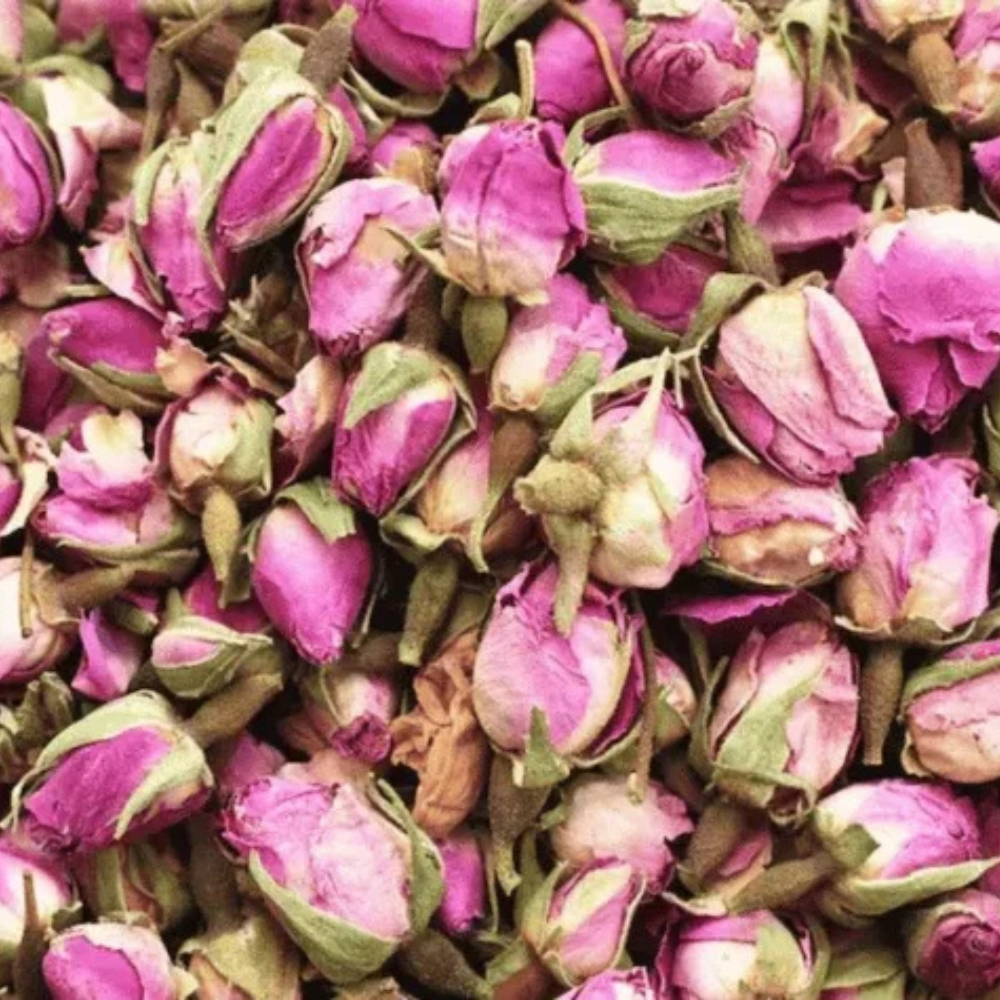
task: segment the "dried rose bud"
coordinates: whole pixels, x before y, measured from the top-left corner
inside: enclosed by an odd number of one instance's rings
[[[755,122],[773,135],[779,149],[790,153],[799,138],[805,118],[805,82],[796,68],[797,62],[793,57],[794,50],[778,35],[766,34],[761,37],[754,69],[754,80],[749,111]]]
[[[807,813],[816,797],[830,787],[847,766],[856,743],[858,724],[858,670],[855,658],[832,629],[821,622],[804,622],[788,625],[768,635],[753,630],[726,666],[708,721],[707,750],[713,784],[730,797],[753,808],[765,808],[781,818]]]
[[[460,827],[444,838],[435,841],[443,866],[444,896],[433,922],[450,937],[461,937],[471,935],[484,924],[488,915],[487,870],[483,844],[479,836],[470,829]]]
[[[832,484],[838,475],[852,470],[858,458],[877,452],[896,421],[880,383],[874,361],[854,320],[833,296],[818,288],[807,286],[763,292],[721,323],[714,369],[708,373],[714,395],[729,421],[753,449],[781,472],[802,483]]]
[[[418,93],[440,93],[448,88],[453,78],[475,55],[480,0],[458,0],[449,6],[447,18],[438,17],[440,10],[423,0],[348,0],[360,14],[353,31],[353,39],[363,57],[393,82]]]
[[[818,922],[808,916],[782,918],[766,910],[757,910],[742,915],[715,917],[691,917],[682,922],[677,930],[668,976],[669,995],[686,998],[710,997],[714,1000],[739,1000],[747,996],[790,997],[811,995],[820,988],[826,968],[825,940]]]
[[[206,172],[210,138],[202,133],[197,133],[188,140],[175,140],[164,144],[143,162],[136,174],[133,215],[139,243],[149,262],[150,270],[158,277],[169,302],[179,313],[188,329],[197,331],[211,329],[225,312],[237,269],[237,257],[217,239],[210,239],[208,251],[199,236],[196,222],[198,206],[207,186]]]
[[[613,93],[592,37],[582,26],[566,17],[556,15],[539,34],[534,51],[536,85],[536,102],[539,116],[569,126],[582,116],[610,105],[613,101]],[[604,37],[616,69],[621,72],[626,33],[625,28],[627,17],[625,6],[618,0],[582,0],[575,9],[591,21]]]
[[[0,219],[0,252],[29,244],[42,236],[51,223],[55,207],[55,195],[50,157],[30,119],[11,104],[3,99],[0,104],[0,193],[5,207]]]
[[[352,510],[335,498],[328,486],[319,479],[291,486],[276,497],[276,504],[264,517],[256,531],[251,554],[253,562],[252,577],[253,592],[278,632],[294,645],[299,654],[311,663],[322,664],[337,661],[365,603],[373,571],[373,554],[368,540],[357,524]]]
[[[550,877],[526,903],[521,929],[524,938],[556,978],[566,986],[577,986],[588,978],[613,968],[621,959],[635,910],[643,894],[644,882],[630,864],[611,861],[591,863],[559,884],[555,877]]]
[[[838,605],[856,627],[886,635],[947,632],[966,624],[985,610],[988,604],[989,553],[1000,517],[985,498],[975,495],[980,468],[968,460],[941,455],[898,463],[869,483],[859,506],[865,530],[860,563],[838,581]]]
[[[925,776],[934,776],[965,784],[990,782],[1000,778],[1000,749],[991,738],[995,718],[1000,709],[995,703],[996,672],[1000,665],[1000,642],[990,640],[956,647],[931,664],[909,675],[902,696],[901,713],[906,729],[906,743],[901,760],[907,772]]]
[[[205,192],[199,202],[198,227],[204,242],[209,243],[211,232],[230,250],[239,250],[273,238],[294,223],[336,179],[345,160],[351,138],[341,113],[322,99],[305,79],[288,68],[269,68],[261,71],[215,119],[213,141],[216,147]],[[274,170],[275,162],[284,164],[284,169]]]
[[[226,803],[245,786],[256,780],[274,775],[286,762],[284,755],[276,748],[245,732],[238,736],[223,741],[211,748],[209,755],[209,762],[217,783],[217,793],[221,802]]]
[[[414,185],[424,193],[432,193],[436,186],[436,176],[442,148],[440,137],[425,123],[413,121],[399,121],[392,125],[373,146],[371,152],[371,166],[374,176],[385,176]]]
[[[886,387],[902,414],[930,432],[940,428],[968,393],[983,386],[1000,362],[1000,311],[994,294],[1000,275],[997,264],[1000,247],[1000,223],[975,213],[947,209],[938,211],[912,210],[901,220],[889,219],[879,222],[848,251],[835,285],[835,294],[853,316],[867,341]],[[962,260],[962,268],[954,267],[955,260]],[[914,275],[922,276],[916,286]]]
[[[952,5],[961,13],[951,40],[951,46],[957,61],[958,91],[956,109],[946,109],[951,112],[953,120],[963,131],[976,137],[989,138],[997,132],[996,100],[1000,91],[1000,76],[996,63],[997,44],[1000,39],[1000,16],[994,4],[980,0],[970,0],[965,4],[956,2]]]
[[[292,389],[276,401],[280,411],[274,425],[279,441],[274,459],[277,484],[283,487],[311,472],[332,443],[336,416],[344,383],[344,378],[339,362],[318,354],[297,371]]]
[[[593,303],[585,286],[569,274],[558,274],[546,286],[546,304],[520,307],[514,315],[501,348],[493,363],[490,384],[491,407],[515,412],[524,411],[535,414],[547,424],[559,423],[578,397],[612,372],[625,352],[626,344],[620,329],[611,320],[607,307]]]
[[[471,430],[474,422],[473,402],[462,373],[442,356],[414,346],[393,342],[376,345],[364,354],[359,369],[349,378],[342,397],[335,435],[332,472],[334,487],[339,496],[378,517],[384,515],[446,448]]]
[[[141,94],[145,88],[149,58],[156,39],[155,26],[142,12],[139,0],[65,0],[59,4],[56,26],[62,42],[86,42],[92,35],[102,30],[112,53],[116,74],[129,90]]]
[[[626,971],[608,971],[589,978],[578,987],[560,995],[558,1000],[657,1000],[659,995],[654,985],[653,977],[647,969],[640,967],[635,967]]]
[[[812,817],[812,829],[823,848],[836,852],[838,843],[852,827],[860,827],[875,843],[875,850],[859,867],[846,870],[821,889],[818,900],[824,913],[845,926],[862,926],[867,919],[972,883],[994,864],[983,860],[979,829],[972,803],[943,783],[891,779],[853,784],[820,800]]]
[[[500,122],[474,129],[474,135],[460,135],[447,150],[441,165],[441,184],[444,195],[441,210],[441,244],[448,275],[475,295],[488,297],[521,296],[539,291],[575,254],[584,242],[585,217],[580,193],[562,155],[565,139],[561,127],[529,120]]]
[[[124,695],[145,659],[146,645],[142,637],[115,622],[106,608],[97,608],[84,616],[80,622],[79,633],[83,654],[80,667],[73,679],[72,686],[75,691],[94,701],[107,702]]]
[[[1000,982],[1000,901],[994,895],[976,890],[966,890],[945,898],[932,907],[916,910],[909,914],[904,925],[907,959],[910,970],[921,982],[948,1000],[984,996]]]
[[[935,29],[947,32],[962,13],[964,5],[962,0],[854,0],[854,4],[867,26],[887,40],[892,41],[920,29]]]
[[[696,5],[681,5],[682,14],[630,22],[625,54],[628,85],[649,109],[682,124],[698,121],[714,113],[724,113],[750,93],[759,44],[736,8],[722,0],[704,0]]]
[[[437,224],[438,214],[433,198],[407,182],[380,178],[351,181],[338,186],[319,201],[307,218],[297,248],[298,265],[309,304],[309,328],[321,346],[335,356],[357,354],[389,336],[412,301],[426,269],[390,231],[394,229],[412,238]]]
[[[14,791],[14,811],[29,837],[46,850],[85,854],[162,830],[200,809],[210,795],[213,780],[201,749],[184,730],[166,699],[148,690],[116,699],[66,728],[44,748],[33,768]]]
[[[41,964],[45,983],[54,1000],[75,1000],[86,995],[115,996],[127,1000],[169,1000],[190,994],[190,985],[182,972],[173,966],[166,948],[158,935],[147,928],[119,923],[83,924],[61,933],[52,942]]]
[[[693,830],[684,802],[657,782],[651,780],[642,801],[638,802],[631,797],[627,778],[590,774],[578,776],[566,787],[564,795],[565,815],[550,833],[555,857],[575,869],[584,867],[596,861],[615,861],[629,864],[645,879],[647,893],[656,894],[667,888],[673,879],[676,858],[671,843]]]
[[[706,470],[710,534],[709,545],[713,559],[723,573],[770,585],[791,586],[807,585],[833,571],[840,572],[854,568],[860,556],[861,524],[855,509],[837,487],[802,486],[742,456],[729,456],[714,462]]]
[[[714,211],[732,205],[738,200],[737,167],[703,140],[642,129],[613,136],[583,149],[573,162],[573,173],[585,205],[588,248],[600,257],[619,263],[649,264],[656,260],[666,248]]]
[[[326,784],[281,774],[251,783],[238,793],[223,815],[225,839],[249,866],[249,876],[283,927],[321,973],[338,985],[356,982],[380,968],[404,940],[424,929],[442,897],[441,860],[431,842],[415,825],[408,812],[385,784],[381,794],[365,791],[349,783]]]
[[[469,816],[478,801],[486,784],[490,761],[489,745],[473,709],[472,671],[477,649],[477,635],[473,630],[461,633],[442,647],[435,657],[417,674],[413,684],[416,706],[393,722],[390,729],[393,745],[392,760],[416,771],[420,778],[412,811],[416,822],[433,837],[445,838]]]

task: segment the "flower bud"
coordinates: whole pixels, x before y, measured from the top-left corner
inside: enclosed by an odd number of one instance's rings
[[[683,124],[695,122],[717,112],[725,112],[750,92],[759,44],[735,8],[721,0],[704,0],[698,4],[682,6],[685,16],[669,16],[630,22],[628,40],[625,50],[627,81],[632,91],[647,107],[673,121]]]
[[[914,911],[907,917],[904,927],[908,965],[913,975],[943,998],[967,998],[984,996],[1000,982],[1000,901],[994,895],[976,890],[966,890],[945,898],[932,907]]]
[[[970,0],[966,3],[952,3],[960,15],[950,44],[957,62],[958,89],[957,108],[949,109],[956,125],[965,133],[985,139],[997,134],[997,124],[996,99],[1000,93],[1000,77],[996,65],[996,49],[1000,34],[1000,17],[994,4],[982,0]]]
[[[557,885],[555,878],[551,878],[538,889],[527,905],[521,933],[544,964],[566,986],[577,986],[588,978],[613,968],[621,959],[635,909],[643,895],[644,882],[629,864],[606,861],[593,863]]]
[[[60,41],[72,43],[85,43],[96,31],[102,31],[111,50],[116,75],[128,89],[136,93],[145,91],[149,57],[156,39],[155,26],[143,15],[139,0],[65,0],[59,5],[56,23]]]
[[[413,239],[437,224],[438,214],[433,198],[408,182],[385,178],[378,178],[345,182],[324,196],[308,215],[297,248],[298,266],[309,304],[309,328],[320,345],[334,356],[358,354],[389,336],[409,306],[427,270],[393,234],[396,230]]]
[[[444,196],[441,209],[441,244],[448,275],[478,297],[522,296],[537,292],[572,258],[585,241],[584,209],[577,186],[562,157],[565,138],[561,128],[553,124],[528,120],[498,122],[475,129],[475,135],[459,134],[441,163],[441,183]]]
[[[286,762],[284,755],[277,749],[269,744],[257,739],[247,731],[236,737],[225,740],[212,747],[209,756],[210,765],[217,782],[217,793],[221,801],[225,803],[251,782],[274,775]]]
[[[282,926],[324,976],[339,985],[355,982],[378,969],[409,936],[421,933],[438,905],[442,896],[441,860],[431,842],[421,833],[397,798],[385,784],[380,795],[366,793],[351,784],[323,784],[302,778],[277,776],[254,782],[239,792],[224,814],[224,837],[248,865],[250,878]]]
[[[444,840],[474,809],[486,784],[491,755],[487,739],[473,710],[472,672],[477,648],[477,628],[463,631],[442,646],[435,657],[417,674],[413,684],[416,707],[392,722],[393,762],[412,768],[420,775],[413,808],[414,820],[431,836]]]
[[[143,927],[116,923],[81,924],[58,935],[51,944],[42,962],[45,983],[54,1000],[77,1000],[86,995],[119,997],[123,1000],[171,1000],[190,995],[188,985],[180,972],[172,966],[168,952],[157,933]]]
[[[573,164],[573,173],[585,205],[588,248],[600,257],[618,263],[651,264],[686,231],[695,227],[710,213],[738,201],[737,168],[732,162],[716,153],[705,140],[642,129],[616,135],[584,148]]]
[[[275,237],[295,222],[336,179],[346,158],[350,139],[342,114],[323,100],[298,72],[277,68],[261,71],[216,118],[213,138],[217,146],[206,190],[200,201],[198,224],[204,243],[212,232],[229,250],[240,250]],[[275,162],[285,163],[286,169],[274,170]]]
[[[820,844],[832,853],[852,827],[860,828],[875,844],[875,848],[861,866],[844,871],[819,891],[819,905],[832,919],[847,926],[863,926],[866,918],[881,916],[893,910],[970,884],[991,867],[994,862],[982,860],[980,837],[973,805],[944,784],[898,779],[855,783],[820,800],[812,817],[812,829]]]
[[[754,80],[749,111],[756,123],[774,135],[778,148],[787,153],[791,151],[799,138],[805,117],[805,82],[799,73],[792,55],[793,49],[779,35],[766,34],[761,37],[754,69]]]
[[[475,56],[479,0],[458,0],[449,6],[448,18],[438,18],[439,10],[429,3],[411,0],[349,0],[360,15],[353,31],[353,40],[364,58],[392,81],[416,93],[441,93],[449,87],[453,78]]]
[[[172,929],[190,916],[193,904],[185,868],[166,837],[157,837],[130,844],[119,844],[74,860],[73,871],[88,909],[96,916],[111,917],[133,914],[144,914],[156,929],[162,932]]]
[[[714,370],[708,373],[715,398],[738,433],[777,470],[802,483],[832,484],[838,475],[852,470],[857,459],[877,452],[896,421],[880,384],[877,370],[859,329],[849,314],[828,292],[808,286],[763,292],[721,324]]]
[[[443,358],[420,348],[394,342],[377,345],[364,354],[360,367],[348,381],[341,402],[335,435],[332,475],[335,490],[345,501],[354,502],[377,517],[387,514],[411,484],[458,435],[467,433],[474,421],[473,404],[462,374]]]
[[[436,186],[436,175],[441,153],[441,141],[437,134],[425,123],[413,121],[399,121],[392,125],[373,146],[371,152],[371,166],[374,177],[385,176],[411,184],[424,193],[432,194]]]
[[[834,288],[837,296],[858,323],[889,393],[904,416],[931,432],[939,430],[969,392],[984,386],[1000,360],[1000,311],[994,292],[1000,276],[1000,223],[970,211],[913,209],[901,220],[886,219],[877,224],[848,251]],[[916,294],[914,290],[914,274],[924,276]],[[962,268],[954,268],[955,260],[962,260]],[[941,316],[949,316],[949,322],[942,324]]]
[[[446,934],[453,937],[467,936],[479,928],[488,917],[487,874],[483,846],[478,836],[468,828],[458,828],[447,837],[435,842],[442,861],[444,895],[434,919],[436,925]]]
[[[50,225],[55,210],[55,195],[50,157],[30,119],[3,99],[0,105],[0,197],[6,207],[0,223],[0,252],[29,244],[41,237]]]
[[[893,41],[912,32],[922,29],[936,29],[946,34],[963,11],[963,0],[854,0],[855,6],[868,27],[889,41]]]
[[[725,669],[708,724],[707,753],[712,769],[712,781],[724,794],[753,808],[767,808],[777,816],[793,817],[809,810],[817,795],[829,788],[847,765],[856,742],[858,723],[858,672],[855,658],[830,627],[820,622],[805,621],[785,626],[769,635],[753,630]]]
[[[589,978],[582,985],[559,996],[558,1000],[657,1000],[658,994],[654,986],[654,982],[649,971],[641,967],[637,967],[624,971],[609,971]]]
[[[33,597],[29,605],[30,634],[24,636],[21,626],[21,610],[22,566],[20,557],[0,558],[0,684],[5,685],[26,683],[57,664],[68,652],[72,644],[72,634],[51,626],[44,621],[38,601]],[[37,559],[33,563],[31,580],[34,588],[51,569]]]
[[[539,116],[569,126],[582,116],[608,106],[613,102],[613,93],[593,39],[583,27],[566,17],[556,15],[539,34],[534,49],[536,101]],[[576,6],[576,10],[593,22],[604,38],[616,69],[621,70],[626,34],[625,30],[627,15],[624,5],[617,0],[584,0]]]
[[[161,471],[169,475],[172,489],[187,507],[199,510],[212,488],[220,488],[234,498],[259,499],[267,495],[271,487],[271,439],[275,414],[272,406],[253,392],[241,378],[222,372],[211,374],[199,384],[192,394],[171,404],[158,425],[156,437],[156,462]]]
[[[706,469],[707,497],[711,535],[709,541],[712,558],[722,572],[768,585],[783,586],[806,586],[833,571],[839,572],[853,568],[859,559],[861,526],[855,509],[837,487],[802,486],[743,457],[734,455],[718,460]]]
[[[317,665],[337,661],[364,605],[372,577],[373,557],[369,542],[356,523],[352,509],[336,500],[328,486],[318,479],[292,486],[277,496],[275,506],[265,515],[256,532],[252,550],[253,567],[251,576],[254,593],[276,629],[308,661]]]
[[[638,802],[630,795],[628,778],[595,774],[577,776],[567,787],[564,796],[565,816],[550,832],[555,858],[576,870],[600,861],[614,861],[628,864],[645,880],[647,893],[658,894],[669,886],[674,875],[675,858],[671,844],[693,830],[684,802],[656,781],[651,781],[642,800]]]
[[[213,781],[200,748],[186,733],[166,700],[150,691],[140,691],[104,705],[60,732],[41,752],[34,767],[13,792],[13,808],[31,839],[45,850],[85,854],[162,830],[198,810],[209,796]]]
[[[909,675],[902,697],[902,714],[906,728],[906,744],[903,754],[903,767],[910,773],[934,776],[965,784],[993,781],[1000,777],[1000,749],[990,738],[994,717],[1000,710],[994,701],[996,671],[1000,666],[1000,642],[993,640],[966,645],[950,650],[935,662]]]
[[[859,508],[866,530],[859,565],[839,580],[838,605],[856,627],[886,635],[937,635],[956,629],[978,616],[988,605],[988,557],[999,518],[986,499],[975,495],[979,467],[968,460],[939,455],[896,464],[868,484]]]
[[[0,980],[8,983],[12,966],[26,928],[25,879],[31,877],[39,921],[44,929],[71,921],[76,916],[79,906],[73,882],[62,861],[48,855],[32,851],[4,836],[0,840],[0,927]]]
[[[336,416],[344,383],[344,377],[338,361],[318,354],[297,371],[292,389],[276,401],[281,412],[273,424],[280,440],[275,456],[276,480],[280,486],[287,486],[315,468],[332,443]]]
[[[108,702],[125,694],[145,657],[145,644],[142,638],[115,622],[107,608],[97,608],[84,616],[80,622],[79,633],[83,654],[80,667],[73,679],[72,686],[75,691],[94,701]]]
[[[688,918],[677,929],[673,955],[668,972],[670,995],[680,998],[712,998],[716,1000],[737,1000],[749,996],[790,998],[809,995],[819,988],[826,970],[825,936],[818,922],[808,918],[793,917],[781,918],[765,909],[734,916]]]
[[[578,615],[566,635],[559,634],[552,619],[558,572],[552,563],[526,567],[498,593],[476,657],[473,679],[473,700],[479,722],[497,748],[510,754],[525,755],[524,765],[530,772],[543,748],[539,746],[540,726],[555,753],[570,757],[583,754],[600,735],[616,710],[633,656],[636,625],[628,620],[619,597],[594,584],[587,586]]]
[[[209,254],[199,235],[196,221],[198,206],[206,188],[206,161],[210,154],[208,135],[197,133],[189,139],[167,142],[144,161],[136,174],[133,212],[139,243],[174,308],[178,311],[189,329],[198,331],[212,328],[226,310],[237,263],[235,255],[217,239],[209,239]]]
[[[579,280],[567,274],[560,274],[551,279],[546,288],[548,300],[544,305],[522,306],[516,312],[491,370],[490,401],[493,408],[534,413],[547,424],[559,423],[579,396],[613,371],[626,350],[625,340],[619,328],[612,323],[607,307],[592,301],[586,288]]]

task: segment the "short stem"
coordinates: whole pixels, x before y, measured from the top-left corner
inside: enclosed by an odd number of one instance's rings
[[[450,939],[434,930],[426,930],[401,947],[398,958],[401,968],[417,982],[432,991],[434,995],[489,999],[494,995],[489,985],[474,972],[464,954]]]
[[[199,18],[184,25],[159,42],[158,47],[163,51],[169,53],[175,52],[196,38],[214,24],[222,20],[229,13],[229,5],[228,0],[222,0]]]
[[[649,773],[655,746],[656,716],[658,696],[658,680],[656,666],[656,652],[650,628],[637,595],[633,592],[631,599],[633,611],[641,620],[639,636],[643,670],[644,692],[638,744],[634,769],[629,779],[629,795],[637,803],[644,801],[649,782]]]
[[[946,113],[958,105],[959,84],[956,57],[944,34],[939,31],[934,30],[917,33],[908,45],[907,60],[911,76],[920,95],[935,109]]]
[[[697,823],[688,846],[685,865],[699,883],[723,864],[746,837],[748,825],[748,817],[744,810],[725,799],[717,798],[707,805]]]
[[[932,136],[927,119],[916,119],[905,127],[906,150],[905,185],[905,202],[907,208],[916,208],[946,206],[961,208],[964,202],[962,153],[957,139],[950,131]]]
[[[411,586],[406,611],[403,634],[399,646],[399,661],[410,666],[418,666],[423,662],[427,648],[444,625],[459,585],[460,556],[446,545],[425,558],[419,568]]]
[[[136,573],[135,567],[127,566],[103,567],[83,571],[59,580],[56,589],[59,600],[64,609],[72,614],[92,609],[107,603],[116,597],[130,585]]]
[[[177,99],[180,88],[180,75],[172,54],[159,47],[154,47],[150,55],[146,87],[146,100],[147,108],[140,148],[140,160],[145,160],[157,144],[168,109]]]
[[[728,907],[732,913],[743,913],[763,909],[777,909],[789,906],[799,900],[835,874],[839,869],[837,863],[826,854],[818,854],[811,857],[778,863],[765,870],[736,895]]]
[[[206,748],[222,740],[239,734],[248,726],[266,704],[280,692],[283,686],[281,677],[273,674],[258,674],[246,677],[211,698],[186,722],[185,727],[192,739],[202,747]]]
[[[13,962],[12,977],[16,995],[21,1000],[43,1000],[47,995],[42,974],[42,960],[46,950],[46,929],[40,918],[33,876],[26,872],[23,877],[24,909],[24,931]]]
[[[863,763],[870,766],[880,766],[883,762],[883,749],[891,727],[897,713],[903,685],[903,646],[894,642],[883,642],[872,647],[862,669],[860,681],[860,718],[863,744],[862,757]]]
[[[236,925],[240,916],[240,898],[233,868],[223,856],[216,842],[212,829],[211,822],[206,814],[200,814],[189,820],[188,834],[191,847],[190,866],[190,882],[195,901],[210,929]]]
[[[33,599],[34,538],[31,531],[26,529],[24,537],[21,558],[19,588],[19,609],[20,629],[23,638],[27,639],[32,635]]]
[[[550,792],[550,788],[532,789],[521,788],[514,784],[512,766],[509,760],[501,754],[494,754],[488,789],[488,811],[494,846],[497,877],[503,890],[508,894],[518,887],[520,877],[514,865],[514,849],[519,838],[532,826],[543,809]]]
[[[535,80],[533,50],[530,42],[524,39],[519,39],[515,44],[515,51],[519,77],[520,97],[518,116],[522,120],[531,117],[534,109],[535,99]]]
[[[438,280],[433,274],[428,274],[421,284],[407,313],[405,321],[405,331],[403,339],[406,344],[430,350],[437,349],[444,332],[444,322],[441,310],[441,288]]]
[[[348,66],[352,48],[352,27],[358,16],[354,8],[346,5],[319,29],[307,46],[300,62],[299,71],[302,76],[315,86],[318,92],[325,96],[341,80]]]
[[[703,784],[688,762],[686,748],[674,748],[661,755],[661,778],[668,789],[678,796],[695,812],[700,812],[704,806],[704,797]]]
[[[211,489],[205,498],[201,518],[203,535],[216,580],[224,587],[228,580],[241,542],[242,524],[239,508],[232,496],[223,488],[216,486]]]

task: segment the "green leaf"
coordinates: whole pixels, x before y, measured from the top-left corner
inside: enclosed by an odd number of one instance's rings
[[[368,415],[392,403],[405,393],[421,386],[440,376],[442,372],[442,361],[429,352],[393,342],[387,342],[375,346],[365,353],[344,418],[344,428],[352,429]]]

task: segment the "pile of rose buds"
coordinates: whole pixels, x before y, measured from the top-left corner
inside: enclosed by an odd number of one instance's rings
[[[1000,484],[1000,1],[953,0],[0,0],[0,993],[23,1000],[463,1000],[968,1000],[1000,994]]]

